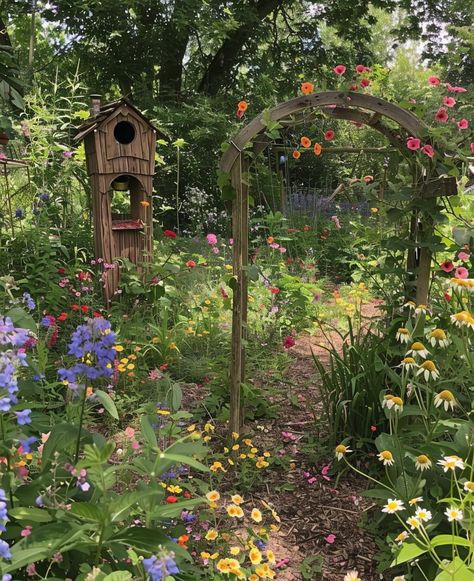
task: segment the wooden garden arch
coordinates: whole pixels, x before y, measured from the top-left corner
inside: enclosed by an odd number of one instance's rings
[[[220,161],[220,170],[230,176],[230,181],[235,194],[232,204],[233,266],[234,281],[230,383],[230,431],[239,432],[241,427],[241,385],[245,379],[245,350],[248,298],[248,287],[247,268],[248,264],[249,198],[249,184],[246,175],[252,162],[247,152],[254,156],[264,151],[274,141],[265,134],[267,120],[281,121],[288,117],[287,125],[297,125],[297,115],[310,108],[324,108],[327,115],[334,118],[365,124],[383,134],[403,155],[407,156],[406,139],[409,135],[415,137],[425,135],[428,128],[425,123],[412,113],[394,104],[374,96],[354,92],[328,91],[298,97],[280,104],[263,114],[258,115],[239,132],[230,142]],[[417,267],[414,250],[408,251],[407,271],[416,268],[416,304],[426,304],[428,298],[432,253],[428,247],[421,247]],[[434,180],[422,179],[416,186],[414,195],[426,200],[426,206],[434,204],[437,197],[457,194],[456,178],[439,178]],[[425,224],[424,237],[432,234],[433,224]],[[384,122],[386,117],[398,125],[397,131]],[[416,221],[412,221],[412,234],[414,239]]]

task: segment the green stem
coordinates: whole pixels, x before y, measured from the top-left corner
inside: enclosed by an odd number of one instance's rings
[[[75,457],[74,463],[76,464],[78,461],[80,449],[80,444],[82,431],[82,427],[84,415],[85,404],[86,400],[87,392],[86,386],[84,386],[81,407],[79,422],[79,430],[76,444]]]

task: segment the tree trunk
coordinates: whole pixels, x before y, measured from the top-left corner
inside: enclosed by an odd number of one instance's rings
[[[249,7],[247,17],[240,27],[230,33],[211,61],[202,79],[198,90],[202,93],[212,96],[217,94],[220,88],[224,86],[226,82],[230,80],[230,76],[233,69],[239,62],[240,53],[243,47],[248,40],[255,35],[255,27],[259,25],[262,21],[266,17],[283,4],[284,0],[260,0]]]
[[[175,0],[173,12],[163,31],[163,36],[159,77],[159,98],[163,101],[176,101],[180,96],[182,85],[183,62],[189,39],[192,24],[195,12],[198,10],[198,3],[185,0]]]

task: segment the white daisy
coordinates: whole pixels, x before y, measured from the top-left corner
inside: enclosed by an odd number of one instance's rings
[[[418,519],[423,522],[426,522],[432,519],[432,514],[430,511],[420,507],[417,507],[415,514]]]
[[[381,511],[390,514],[394,514],[395,512],[405,510],[405,508],[403,502],[397,499],[388,499],[386,505],[385,504]]]
[[[443,467],[444,472],[447,472],[449,469],[454,471],[457,467],[462,470],[465,468],[464,463],[460,457],[452,455],[454,456],[445,456],[440,460],[436,463]]]
[[[345,576],[343,581],[361,581],[361,577],[360,579],[359,574],[356,570],[351,570],[353,571],[349,571]]]
[[[380,461],[382,461],[385,466],[391,466],[394,464],[394,460],[393,456],[391,452],[387,450],[385,450],[381,452],[377,456]]]
[[[412,344],[409,350],[407,351],[406,356],[410,356],[410,355],[414,357],[418,356],[424,359],[426,359],[429,354],[429,352],[426,348],[423,343],[422,343],[418,341],[413,343]]]
[[[430,379],[437,380],[440,375],[438,371],[434,362],[430,360],[426,360],[420,365],[416,375],[423,375],[426,382]]]
[[[404,343],[408,344],[411,340],[411,335],[409,329],[405,328],[406,327],[403,327],[399,328],[396,334],[396,340],[403,344]]]
[[[410,533],[407,532],[407,531],[403,531],[395,538],[395,542],[396,542],[400,545],[409,537]]]
[[[446,348],[450,342],[447,338],[445,331],[442,329],[437,328],[428,333],[427,337],[433,347],[438,345],[442,348]]]
[[[336,457],[339,461],[348,453],[352,452],[352,450],[348,447],[342,444],[339,444],[335,449],[335,453]]]
[[[449,408],[454,409],[455,405],[457,405],[455,398],[453,394],[450,390],[443,390],[435,395],[434,400],[435,407],[439,407],[443,405],[445,410],[447,412]]]
[[[452,507],[448,507],[444,513],[447,517],[449,522],[455,521],[459,521],[463,520],[464,514],[463,516],[463,511],[455,507],[451,506]]]

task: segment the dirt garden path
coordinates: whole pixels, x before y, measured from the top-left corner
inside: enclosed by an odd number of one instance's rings
[[[276,394],[272,399],[278,404],[279,416],[275,419],[249,423],[249,427],[257,435],[255,441],[264,446],[275,447],[275,443],[281,442],[277,453],[291,457],[292,463],[287,471],[273,471],[260,494],[254,493],[255,499],[262,498],[275,504],[282,520],[282,527],[271,542],[271,547],[279,559],[289,559],[288,565],[280,567],[277,579],[283,581],[311,580],[342,581],[347,570],[357,569],[363,581],[377,581],[382,578],[376,571],[376,565],[373,558],[377,551],[375,543],[360,525],[362,519],[371,522],[374,503],[369,499],[360,497],[359,493],[367,487],[367,482],[347,472],[338,482],[326,474],[327,467],[335,459],[318,456],[318,431],[324,432],[325,428],[320,420],[322,413],[318,388],[318,376],[312,358],[312,352],[323,361],[328,361],[328,353],[320,346],[329,340],[337,345],[343,345],[338,333],[330,333],[326,338],[321,334],[314,336],[301,336],[296,339],[296,344],[290,351],[291,362],[283,379],[272,377],[272,371],[267,371],[255,381],[256,385],[270,384]],[[363,306],[363,317],[366,322],[378,316],[378,307],[376,301]],[[301,449],[305,432],[314,435],[314,444]],[[301,564],[312,560],[304,577],[301,571]],[[282,432],[290,432],[291,440],[282,436]],[[288,490],[287,483],[294,489]]]

